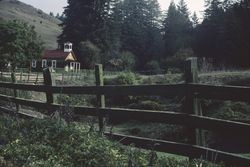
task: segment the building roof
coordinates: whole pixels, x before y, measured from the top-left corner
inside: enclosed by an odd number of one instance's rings
[[[72,58],[72,55],[75,62],[77,60],[74,53],[72,52],[74,51],[69,52],[65,52],[62,50],[44,50],[43,54],[42,55],[42,59],[61,59],[66,61],[66,60],[70,55]]]

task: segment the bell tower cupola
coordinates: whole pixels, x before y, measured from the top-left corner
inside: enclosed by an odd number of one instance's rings
[[[74,45],[70,42],[66,42],[65,44],[64,42],[64,52],[71,52],[72,50],[72,46]]]

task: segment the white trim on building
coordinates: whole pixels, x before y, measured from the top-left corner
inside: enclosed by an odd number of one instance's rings
[[[48,60],[44,59],[42,61],[42,68],[46,68],[47,66],[47,61]]]
[[[57,65],[57,61],[56,60],[52,60],[52,69],[56,69]]]
[[[32,60],[31,66],[32,68],[36,68],[37,66],[37,61],[36,60]]]

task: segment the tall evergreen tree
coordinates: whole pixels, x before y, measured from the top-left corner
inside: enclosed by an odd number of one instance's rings
[[[250,27],[250,15],[249,0],[242,0],[236,1],[226,0],[222,1],[218,0],[208,0],[207,3],[203,23],[197,28],[196,35],[196,51],[197,55],[213,58],[218,65],[222,63],[226,65],[241,66],[249,67],[250,66],[248,62],[249,58],[250,46],[250,35],[249,31]]]
[[[158,27],[160,11],[158,2],[155,0],[124,0],[123,5],[123,15],[122,38],[122,49],[125,50],[130,51],[137,56],[138,60],[140,60],[138,64],[139,68],[142,68],[148,60],[149,61],[152,57],[152,48],[155,44],[156,36],[160,34],[159,25]]]
[[[118,58],[120,52],[121,46],[122,27],[123,21],[123,17],[122,2],[119,0],[113,0],[111,1],[110,2],[110,7],[109,14],[107,18],[107,24],[108,28],[107,33],[107,38],[106,57],[106,61],[111,59],[114,58]]]
[[[100,47],[102,47],[103,43],[104,43],[105,25],[105,11],[108,0],[84,0],[86,1],[78,0],[68,0],[68,5],[65,10],[64,12],[65,16],[65,18],[62,24],[63,30],[62,34],[59,37],[58,42],[61,44],[65,42],[66,41],[70,41],[74,43],[74,47],[77,52],[77,50],[78,46],[81,41],[90,41]]]
[[[191,47],[191,42],[192,38],[191,37],[192,27],[192,23],[189,18],[189,12],[187,8],[187,6],[184,0],[181,0],[176,8],[175,2],[171,2],[171,3],[167,11],[166,17],[164,21],[164,30],[165,50],[165,55],[172,56],[180,49],[184,49],[190,47]]]
[[[178,4],[178,10],[183,16],[184,18],[185,16],[186,21],[189,21],[189,17],[190,13],[187,6],[186,2],[184,0],[180,0]]]
[[[197,15],[195,11],[191,17],[191,21],[192,21],[193,28],[197,27],[197,26],[199,23],[199,17],[198,19]]]
[[[222,51],[223,50],[219,49],[221,44],[223,43],[223,32],[225,27],[223,27],[223,16],[224,12],[221,5],[221,1],[219,0],[209,0],[211,1],[207,1],[206,6],[207,7],[204,14],[204,19],[201,26],[197,29],[196,51],[198,55],[199,55],[203,57],[210,57],[215,59],[218,61],[222,60]]]

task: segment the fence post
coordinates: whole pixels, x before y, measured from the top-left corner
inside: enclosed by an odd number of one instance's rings
[[[187,59],[185,65],[185,80],[186,84],[191,83],[197,83],[198,81],[198,62],[196,57],[192,57]],[[194,92],[187,87],[186,102],[185,100],[184,110],[188,110],[186,111],[190,114],[198,115],[202,116],[202,112],[199,99],[195,98],[194,96]],[[189,133],[189,144],[202,145],[200,146],[205,145],[205,138],[204,134],[201,129],[196,129],[190,128]]]
[[[23,72],[21,69],[20,74],[20,81],[22,84],[22,80]]]
[[[45,68],[43,71],[44,83],[46,86],[52,86],[52,80],[51,73],[49,68]],[[46,99],[48,104],[53,104],[53,93],[51,92],[46,92]]]
[[[38,81],[39,73],[37,71],[36,79],[34,84],[37,85]]]
[[[62,83],[64,83],[64,70],[62,73]]]
[[[29,70],[28,75],[27,83],[29,83],[30,77],[30,72]]]
[[[12,83],[16,83],[16,77],[14,72],[12,70],[11,75],[11,77]],[[13,90],[15,99],[17,96],[18,98],[18,94],[16,89],[14,88]],[[16,108],[16,112],[19,112],[19,108],[20,109],[18,104],[16,103],[15,102]]]
[[[100,94],[98,94],[97,97],[97,108],[98,112],[99,126],[99,132],[102,133],[105,131],[105,119],[103,113],[102,114],[99,108],[105,108],[105,96]],[[103,72],[103,68],[101,64],[96,64],[95,67],[95,74],[96,82],[96,86],[102,86],[104,85]]]
[[[1,71],[1,80],[3,80],[3,71]]]

